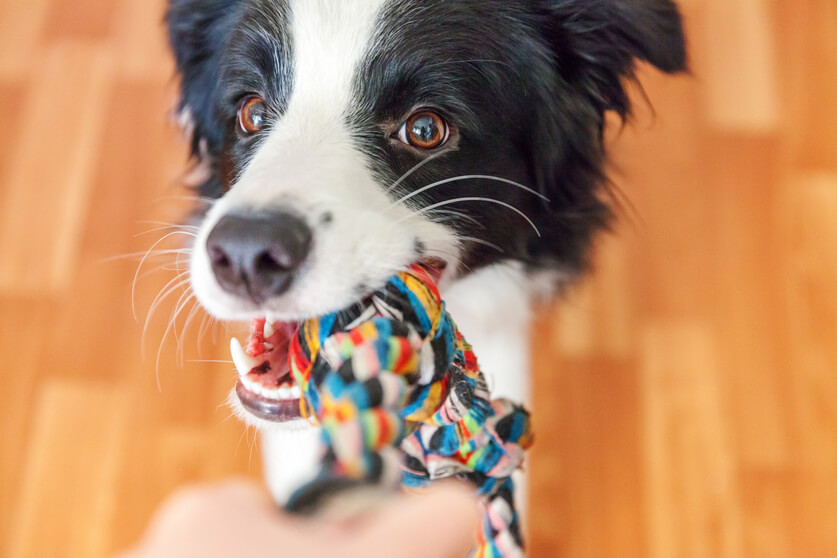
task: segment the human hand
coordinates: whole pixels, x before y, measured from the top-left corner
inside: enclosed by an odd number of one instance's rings
[[[472,493],[460,485],[446,485],[419,496],[399,495],[349,522],[324,519],[303,519],[282,514],[268,496],[254,484],[240,480],[182,490],[167,501],[157,513],[140,545],[117,558],[277,558],[282,557],[331,558],[335,556],[373,558],[448,558],[465,556],[474,544],[474,533],[479,524],[478,506]]]

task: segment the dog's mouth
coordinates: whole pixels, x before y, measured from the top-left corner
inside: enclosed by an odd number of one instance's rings
[[[303,419],[301,400],[303,396],[301,389],[291,375],[288,362],[289,350],[294,337],[298,333],[300,322],[285,322],[273,319],[268,313],[264,318],[258,318],[251,321],[250,337],[244,347],[236,337],[231,338],[230,347],[233,362],[238,372],[238,380],[235,391],[240,402],[246,411],[263,420],[280,423]],[[446,268],[446,262],[437,258],[427,258],[418,263],[431,275],[435,282],[440,279]]]
[[[302,418],[300,407],[301,389],[294,381],[288,368],[288,353],[291,342],[300,325],[295,322],[284,322],[273,320],[269,315],[264,318],[254,319],[251,323],[250,337],[245,348],[234,336],[231,340],[231,355],[239,376],[236,388],[236,394],[242,405],[247,411],[259,418],[275,422],[285,422]]]

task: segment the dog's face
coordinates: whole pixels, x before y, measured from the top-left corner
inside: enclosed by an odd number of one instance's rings
[[[298,319],[340,309],[383,283],[395,271],[424,257],[447,263],[450,277],[504,258],[576,271],[583,266],[592,233],[606,223],[608,212],[601,198],[603,113],[610,108],[624,113],[629,109],[620,80],[632,72],[634,57],[645,58],[668,72],[684,67],[684,46],[678,11],[668,0],[527,1],[477,0],[173,0],[168,19],[182,80],[183,106],[193,118],[195,145],[213,172],[202,193],[219,198],[204,218],[192,258],[192,280],[197,297],[212,314],[224,319],[246,319],[269,311],[282,319]]]
[[[190,117],[194,153],[210,171],[200,193],[217,199],[203,218],[191,261],[192,287],[205,308],[220,319],[239,320],[269,315],[273,320],[293,321],[341,309],[381,286],[396,271],[422,259],[450,279],[500,260],[516,260],[538,268],[551,267],[572,274],[584,269],[592,235],[607,224],[610,212],[602,198],[604,151],[602,136],[605,111],[630,112],[622,80],[632,77],[635,59],[643,59],[670,73],[685,68],[685,49],[679,12],[671,0],[195,0],[172,0],[167,20],[182,82],[182,110]]]

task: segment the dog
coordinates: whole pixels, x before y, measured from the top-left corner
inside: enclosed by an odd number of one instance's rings
[[[190,262],[191,287],[205,310],[221,320],[267,319],[267,328],[292,334],[298,321],[345,308],[382,286],[393,273],[419,261],[437,274],[447,304],[494,383],[493,394],[524,402],[529,398],[528,357],[529,314],[533,299],[583,274],[588,267],[593,240],[612,222],[603,134],[608,111],[626,119],[632,111],[625,83],[635,78],[636,61],[644,61],[669,74],[687,70],[686,44],[679,7],[668,0],[170,0],[166,20],[181,86],[179,108],[190,135],[192,153],[204,174],[198,193],[215,201],[202,215]],[[233,347],[241,381],[229,399],[241,418],[263,430],[267,481],[279,503],[316,471],[318,431],[297,414],[299,394],[281,369],[256,380],[249,373],[247,354]]]

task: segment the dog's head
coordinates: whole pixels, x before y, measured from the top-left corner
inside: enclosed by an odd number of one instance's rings
[[[623,80],[632,77],[636,58],[647,61],[668,73],[685,69],[685,48],[679,12],[671,0],[449,0],[172,0],[167,18],[182,85],[181,109],[190,116],[193,151],[211,171],[200,192],[218,200],[205,215],[192,258],[192,282],[199,300],[212,314],[225,319],[246,319],[270,311],[280,318],[294,320],[343,308],[413,261],[430,258],[448,263],[448,277],[506,258],[574,273],[584,267],[592,235],[608,223],[609,211],[602,198],[604,151],[602,133],[607,110],[626,115],[631,111]]]
[[[230,321],[269,316],[268,323],[291,322],[342,309],[383,285],[393,273],[422,260],[448,280],[503,259],[574,275],[585,268],[592,236],[608,224],[610,213],[605,197],[603,128],[608,110],[627,117],[631,106],[623,83],[633,77],[636,60],[646,61],[666,72],[682,71],[687,61],[679,11],[671,0],[208,0],[171,0],[167,20],[181,80],[181,109],[188,123],[194,155],[207,172],[199,193],[216,200],[204,215],[191,258],[191,282],[198,299],[211,314]],[[239,350],[237,365],[245,374],[252,362]]]

